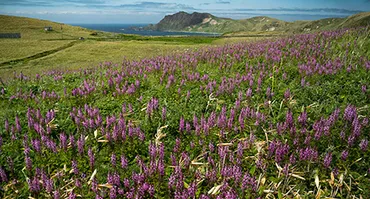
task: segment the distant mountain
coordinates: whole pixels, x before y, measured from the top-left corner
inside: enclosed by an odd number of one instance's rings
[[[370,25],[370,12],[365,12],[350,16],[346,18],[329,18],[312,21],[302,21],[288,22],[264,16],[250,18],[248,19],[236,20],[228,18],[220,18],[208,13],[201,13],[195,12],[191,14],[184,12],[179,12],[172,15],[167,15],[157,24],[144,27],[148,30],[169,31],[179,31],[202,32],[227,33],[244,32],[272,32],[293,33],[310,32],[312,31],[329,30],[340,28],[345,28]]]
[[[208,13],[201,13],[195,12],[191,14],[189,14],[185,12],[179,12],[177,13],[172,15],[168,15],[166,16],[157,24],[155,26],[156,29],[161,31],[168,30],[183,30],[187,28],[188,27],[199,24],[202,24],[204,20],[212,18],[216,18],[216,17]]]

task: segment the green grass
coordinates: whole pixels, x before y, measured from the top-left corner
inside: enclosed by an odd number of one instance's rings
[[[347,144],[347,138],[365,118],[370,118],[369,90],[363,92],[361,86],[369,86],[370,77],[364,63],[369,56],[368,29],[363,31],[350,31],[337,37],[324,34],[311,37],[293,36],[290,41],[284,37],[281,41],[231,45],[182,55],[180,48],[178,56],[167,58],[162,57],[138,64],[125,63],[124,67],[109,64],[86,71],[59,73],[28,79],[20,77],[0,86],[3,92],[0,96],[0,123],[2,128],[6,119],[10,122],[10,129],[0,128],[3,144],[0,155],[1,169],[6,171],[9,181],[1,183],[0,196],[12,198],[50,198],[51,194],[44,190],[31,192],[26,181],[29,177],[39,182],[40,175],[36,175],[36,168],[43,168],[46,176],[51,179],[54,186],[65,198],[72,192],[86,198],[93,198],[92,186],[89,182],[90,176],[95,175],[98,184],[112,184],[107,178],[108,174],[118,173],[121,179],[129,178],[130,188],[139,189],[143,183],[138,181],[135,174],[143,174],[144,181],[156,187],[152,198],[174,198],[176,188],[188,194],[187,186],[197,183],[196,199],[207,193],[213,198],[225,198],[224,193],[231,189],[241,198],[320,198],[368,198],[370,187],[369,178],[370,152],[360,150],[359,142],[369,138],[370,125],[361,124],[360,134],[353,145]],[[140,52],[144,55],[158,54],[163,47],[177,47],[160,42],[118,41],[86,41],[36,61],[61,56],[65,59],[49,61],[69,65],[68,61],[79,58],[92,61],[104,52],[105,60],[114,59],[116,51],[128,55],[130,59],[140,59]],[[307,63],[309,58],[315,58],[321,65],[338,58],[343,65],[336,73],[306,75],[299,72],[299,65]],[[48,144],[43,143],[46,137],[60,147],[62,133],[85,141],[82,152],[74,145],[53,152]],[[223,174],[224,169],[239,169],[240,179],[247,175],[253,176],[252,183],[257,187],[253,192],[250,185],[245,190],[236,177]],[[304,161],[299,150],[312,147],[319,157]],[[163,157],[147,152],[153,143],[164,143]],[[324,119],[328,131],[316,139],[315,124]],[[128,158],[128,169],[122,169],[118,159],[117,166],[113,165],[112,154]],[[345,110],[350,104],[357,107],[353,122],[347,120]],[[151,173],[147,172],[147,168],[151,169],[152,162],[164,164],[163,176],[157,169]],[[177,172],[184,174],[177,178],[182,186],[173,187],[169,182]],[[99,193],[107,197],[110,191],[116,189],[99,186]],[[190,125],[189,130],[182,131],[179,124],[182,117]],[[95,154],[95,165],[89,166],[88,148]],[[137,89],[132,93],[119,93],[137,82]],[[30,141],[42,140],[42,146],[39,153]],[[152,113],[147,112],[153,98],[158,99],[158,107],[154,106]],[[273,150],[272,142],[278,142],[279,149],[284,145],[290,146],[287,150]],[[324,166],[325,156],[332,152],[332,160],[329,166]],[[126,137],[110,140],[116,132],[125,132]],[[307,119],[303,125],[299,118],[302,112],[307,112]],[[340,112],[336,120],[329,117],[338,107]],[[98,121],[100,115],[103,123],[87,126],[88,121]],[[110,126],[107,117],[114,117],[124,122],[115,121]],[[349,157],[345,160],[340,155],[345,150],[350,151]],[[286,129],[279,133],[277,123],[287,125]],[[72,159],[78,161],[79,174],[73,167]],[[26,156],[32,160],[32,166],[26,168]],[[129,129],[136,126],[141,131],[131,134]],[[214,189],[227,183],[226,191]],[[83,94],[73,94],[75,90],[90,91]],[[162,117],[162,107],[166,107],[166,119]],[[143,142],[137,134],[142,132],[146,136]],[[250,87],[254,92],[248,97],[246,92]],[[54,92],[60,97],[45,96]],[[175,48],[168,48],[168,53],[176,52]],[[39,127],[46,129],[40,133],[35,131]],[[288,88],[292,93],[288,96],[284,96]],[[302,47],[299,55],[293,50]],[[267,94],[270,87],[275,95]],[[130,191],[120,183],[119,188]],[[324,51],[319,45],[329,46]],[[256,81],[243,80],[245,76]],[[346,139],[339,138],[343,131]],[[197,44],[182,47],[198,47]],[[354,68],[347,72],[349,64]],[[17,118],[21,129],[17,130]],[[300,84],[303,77],[306,85]],[[276,159],[282,153],[282,160]],[[210,84],[214,91],[207,89]],[[79,179],[82,186],[76,184]],[[31,150],[24,150],[29,145]]]
[[[33,75],[37,73],[42,73],[43,71],[57,69],[70,70],[95,66],[102,62],[107,61],[118,63],[125,59],[134,60],[162,55],[171,54],[189,49],[201,47],[202,45],[181,44],[175,43],[156,42],[134,41],[97,41],[89,40],[77,44],[72,47],[38,59],[29,61],[22,62],[9,66],[6,68],[1,69],[0,77],[6,79],[12,76],[14,71],[20,72],[21,71],[26,74]]]
[[[42,20],[20,17],[0,15],[0,33],[13,32],[21,32],[22,39],[0,39],[0,78],[5,79],[11,78],[14,72],[23,72],[24,74],[33,75],[48,70],[60,69],[71,70],[95,66],[104,61],[110,61],[114,63],[121,63],[123,59],[136,60],[147,57],[151,57],[176,53],[187,50],[200,48],[211,45],[222,45],[231,43],[255,41],[262,38],[224,38],[212,37],[190,36],[149,36],[129,35],[96,31],[78,27]],[[44,32],[44,26],[51,26],[55,29],[50,32]],[[72,43],[75,45],[70,45],[72,41],[77,41],[79,37],[85,37],[84,41]],[[98,32],[95,37],[90,34],[94,32]],[[63,33],[59,30],[62,25]]]
[[[12,16],[0,15],[0,33],[21,33],[21,40],[39,40],[62,39],[77,39],[80,37],[86,37],[84,38],[95,37],[90,35],[94,31],[79,27],[49,21],[23,17]],[[53,31],[44,31],[44,26],[51,26],[53,29]]]
[[[71,41],[66,40],[54,41],[47,41],[29,40],[7,39],[3,39],[5,40],[0,40],[0,63],[16,59],[22,58],[39,53],[57,48],[63,45],[70,43]]]

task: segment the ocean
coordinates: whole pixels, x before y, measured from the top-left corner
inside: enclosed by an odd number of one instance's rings
[[[73,25],[78,26],[94,30],[98,30],[102,31],[118,33],[130,34],[134,34],[146,36],[174,36],[178,35],[197,36],[216,36],[220,34],[205,33],[187,32],[173,32],[157,31],[137,30],[132,29],[131,27],[144,27],[148,25],[149,24],[70,24]]]

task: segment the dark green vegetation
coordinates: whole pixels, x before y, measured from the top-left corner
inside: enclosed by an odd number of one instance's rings
[[[92,40],[103,41],[138,41],[153,42],[151,41],[160,42],[171,42],[181,44],[210,44],[214,41],[219,39],[219,37],[192,36],[148,36],[132,35],[118,34],[113,37],[103,38],[96,38]]]
[[[369,138],[370,98],[369,92],[370,80],[370,44],[368,27],[357,29],[299,35],[268,41],[212,47],[133,61],[126,60],[116,63],[108,61],[87,69],[50,71],[29,77],[21,73],[15,74],[14,79],[0,85],[0,197],[5,198],[76,198],[204,198],[319,198],[323,197],[342,198],[370,198],[370,155],[368,143]]]
[[[264,16],[258,17],[253,17],[248,19],[236,20],[225,18],[220,18],[207,13],[199,13],[195,12],[191,14],[184,12],[180,12],[175,14],[166,16],[157,24],[148,26],[147,29],[162,30],[203,32],[228,33],[242,32],[247,35],[251,32],[278,32],[279,34],[308,32],[328,30],[333,30],[341,28],[349,28],[361,26],[366,26],[370,24],[370,13],[368,12],[356,14],[345,18],[331,18],[312,21],[302,21],[288,22]]]

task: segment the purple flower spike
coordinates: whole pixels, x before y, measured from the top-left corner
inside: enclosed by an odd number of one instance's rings
[[[369,142],[367,139],[363,139],[362,141],[361,139],[360,146],[361,150],[364,152],[367,150]]]
[[[366,93],[367,89],[367,86],[366,85],[362,85],[361,89],[363,93]]]
[[[284,94],[285,99],[288,100],[290,98],[291,94],[289,87],[288,90],[287,88]]]
[[[113,153],[112,152],[111,159],[111,163],[113,167],[116,167],[116,159],[117,159],[115,154]]]
[[[349,153],[348,150],[344,150],[341,154],[341,158],[344,162],[348,157]]]
[[[90,146],[88,150],[89,164],[91,168],[94,168],[95,162],[95,157],[91,147]]]
[[[330,152],[326,154],[324,158],[324,167],[327,168],[330,166],[332,159],[332,153]]]

